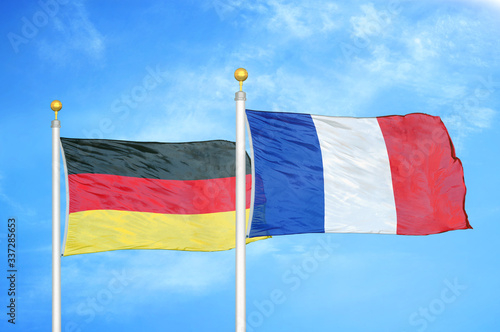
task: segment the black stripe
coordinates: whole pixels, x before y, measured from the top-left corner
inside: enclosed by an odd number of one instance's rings
[[[93,173],[170,180],[200,180],[216,178],[235,177],[235,142],[219,140],[197,142],[177,143],[140,142],[98,139],[83,139],[61,138],[62,145],[66,160],[68,174]],[[247,153],[246,173],[250,175],[250,159]]]

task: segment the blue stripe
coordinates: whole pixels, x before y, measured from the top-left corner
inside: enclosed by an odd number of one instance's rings
[[[306,114],[265,112],[246,110],[247,118],[249,123],[254,154],[255,176],[255,200],[250,237],[306,233],[319,233],[324,232],[324,182],[321,151],[317,133],[311,116]]]

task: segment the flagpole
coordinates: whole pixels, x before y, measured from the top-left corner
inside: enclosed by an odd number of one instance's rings
[[[55,100],[50,104],[51,108],[55,113],[55,119],[51,122],[52,134],[52,332],[61,332],[61,266],[60,259],[61,255],[60,236],[60,142],[60,122],[57,118],[58,113],[62,107],[62,102]]]
[[[247,80],[248,74],[244,68],[239,68],[234,73],[235,79],[239,81],[240,87],[240,91],[235,93],[236,110],[236,230],[235,234],[236,248],[236,303],[235,307],[236,315],[236,332],[246,332],[246,267],[245,258],[246,254],[245,250],[246,238],[246,163],[245,138],[245,108],[246,94],[242,89],[243,81]]]

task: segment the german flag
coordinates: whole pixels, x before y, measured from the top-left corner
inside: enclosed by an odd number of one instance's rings
[[[138,142],[114,140],[61,138],[62,149],[67,179],[68,212],[63,256],[124,249],[163,249],[197,251],[212,251],[227,250],[235,247],[235,143],[221,140],[181,143]],[[247,154],[246,176],[247,200],[247,220],[250,206],[251,183],[250,160]],[[247,243],[255,240],[250,238]]]

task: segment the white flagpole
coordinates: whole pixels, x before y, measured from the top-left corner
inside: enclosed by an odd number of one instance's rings
[[[52,332],[61,332],[61,266],[60,259],[61,255],[60,234],[60,126],[60,122],[57,118],[58,112],[62,109],[61,101],[55,100],[51,104],[51,108],[55,113],[55,120],[51,121],[52,135]]]
[[[236,303],[235,307],[236,315],[236,332],[246,332],[246,265],[245,261],[246,251],[246,178],[246,163],[245,140],[245,108],[246,94],[242,89],[243,82],[248,76],[247,70],[240,68],[235,71],[234,77],[240,82],[240,91],[236,92],[235,96],[236,108],[236,230],[235,234],[236,238]]]

